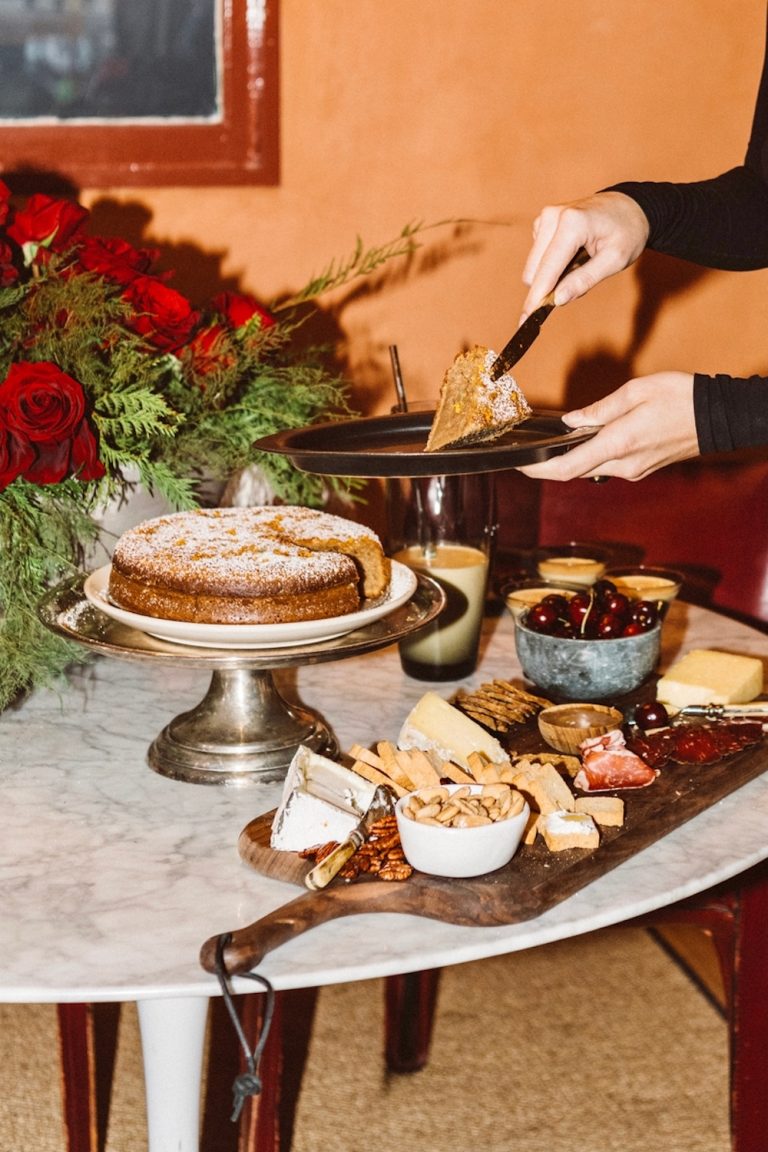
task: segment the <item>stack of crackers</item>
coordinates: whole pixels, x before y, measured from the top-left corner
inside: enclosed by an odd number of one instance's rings
[[[473,720],[494,732],[504,734],[508,732],[516,725],[524,723],[550,704],[549,700],[528,693],[506,680],[495,679],[481,685],[473,691],[462,689],[453,698],[451,702]]]

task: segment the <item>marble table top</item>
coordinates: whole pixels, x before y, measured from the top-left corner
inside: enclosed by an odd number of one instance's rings
[[[171,718],[198,703],[208,687],[210,673],[192,668],[162,668],[101,657],[76,670],[60,693],[38,691],[27,703],[0,716],[3,834],[0,840],[0,1001],[122,1000],[216,994],[217,982],[198,965],[199,946],[210,936],[246,925],[299,894],[295,887],[257,874],[238,857],[237,836],[250,819],[276,805],[281,785],[261,783],[238,789],[182,783],[156,775],[146,764],[147,745]],[[259,969],[278,989],[334,983],[462,962],[526,948],[595,929],[657,908],[732,876],[768,856],[768,777],[762,775],[535,920],[504,927],[468,928],[401,914],[365,914],[326,924],[268,954]],[[407,711],[429,686],[403,676],[395,647],[350,659],[282,671],[274,676],[283,694],[320,711],[343,746],[396,736]],[[677,603],[664,626],[662,667],[691,647],[715,647],[762,656],[768,645],[765,635],[705,609]],[[468,686],[496,676],[520,680],[510,617],[487,620],[480,664]],[[255,985],[242,980],[235,987],[251,991]],[[447,697],[455,685],[438,685]]]

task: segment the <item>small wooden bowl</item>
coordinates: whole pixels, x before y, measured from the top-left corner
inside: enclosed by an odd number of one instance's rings
[[[623,722],[623,714],[616,708],[594,703],[565,703],[544,708],[538,715],[538,725],[540,733],[549,746],[565,754],[578,755],[579,747],[584,740],[602,735],[621,726]]]

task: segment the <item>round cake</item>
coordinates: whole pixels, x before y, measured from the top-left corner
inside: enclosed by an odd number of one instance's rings
[[[150,617],[213,624],[273,624],[334,617],[358,610],[365,599],[376,599],[388,591],[391,566],[374,531],[335,515],[298,506],[264,506],[253,508],[229,508],[183,512],[148,520],[121,535],[114,550],[108,584],[108,596],[115,606]]]

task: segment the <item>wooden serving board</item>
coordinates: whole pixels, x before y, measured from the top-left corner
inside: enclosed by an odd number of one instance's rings
[[[768,769],[768,751],[764,743],[711,765],[695,766],[669,764],[647,788],[618,791],[625,801],[625,822],[622,828],[603,828],[598,849],[550,852],[539,837],[533,846],[522,845],[510,863],[498,871],[469,879],[445,879],[416,872],[406,881],[389,883],[364,876],[352,883],[336,879],[322,892],[303,891],[297,898],[250,925],[228,934],[222,955],[229,974],[248,972],[272,949],[319,924],[351,914],[378,912],[409,913],[463,925],[490,926],[520,922],[541,914]],[[304,876],[312,865],[297,854],[275,851],[268,846],[274,811],[252,820],[240,833],[239,848],[242,859],[262,874],[303,887]],[[535,721],[514,733],[515,753],[544,751]],[[218,936],[204,943],[200,959],[205,970],[214,971]]]

